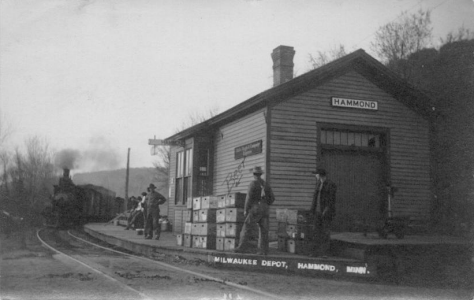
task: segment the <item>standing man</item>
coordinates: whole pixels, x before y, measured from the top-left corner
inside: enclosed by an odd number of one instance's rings
[[[145,239],[153,239],[153,232],[155,232],[155,239],[159,240],[161,232],[161,228],[159,223],[160,213],[159,205],[160,205],[166,202],[166,198],[159,193],[155,191],[156,187],[151,183],[148,188],[149,188],[149,193],[146,197],[146,206],[145,213],[146,211],[145,224]]]
[[[326,255],[329,249],[330,237],[330,225],[335,215],[336,207],[335,205],[336,201],[336,185],[331,181],[327,179],[327,174],[325,169],[318,169],[314,172],[316,179],[316,186],[310,211],[314,214],[315,239],[317,244],[313,256],[317,256]]]
[[[267,255],[269,244],[268,238],[269,228],[269,206],[276,200],[269,184],[264,181],[260,176],[264,173],[261,167],[258,166],[249,171],[253,172],[254,180],[250,183],[246,197],[244,212],[245,220],[240,235],[240,241],[238,246],[233,251],[237,253],[243,253],[247,251],[249,238],[252,228],[255,223],[259,225],[259,237],[257,254],[262,255]]]

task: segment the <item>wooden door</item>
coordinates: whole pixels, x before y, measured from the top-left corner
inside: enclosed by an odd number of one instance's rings
[[[336,203],[336,214],[332,228],[337,231],[357,231],[362,230],[362,226],[365,224],[372,228],[381,217],[380,208],[381,204],[385,201],[385,180],[383,162],[383,154],[379,153],[359,151],[332,150],[322,150],[322,164],[328,173],[328,178],[334,182],[337,186]]]

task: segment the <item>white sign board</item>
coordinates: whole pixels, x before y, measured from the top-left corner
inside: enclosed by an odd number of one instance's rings
[[[161,139],[149,139],[149,145],[158,146],[182,146],[185,144],[181,141],[169,141]]]
[[[341,98],[333,97],[331,99],[331,105],[337,107],[354,108],[359,109],[374,110],[378,110],[378,102],[376,101],[360,100]]]

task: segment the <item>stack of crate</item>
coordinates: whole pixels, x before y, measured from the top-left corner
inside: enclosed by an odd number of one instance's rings
[[[192,235],[193,211],[193,198],[188,198],[186,207],[187,209],[183,211],[184,229],[182,234],[178,234],[177,237],[177,243],[179,246],[192,247]]]
[[[215,249],[216,225],[216,216],[218,197],[210,195],[210,196],[199,197],[193,198],[192,217],[191,230],[191,247],[205,249]]]
[[[276,215],[278,226],[277,234],[278,236],[278,249],[282,251],[304,255],[310,255],[315,247],[315,243],[313,239],[314,235],[314,230],[313,217],[309,210],[287,209],[276,209]]]
[[[218,200],[218,209],[216,213],[216,250],[225,251],[231,251],[238,245],[240,233],[244,219],[244,209],[246,194],[240,193],[234,193],[226,195],[220,196]]]

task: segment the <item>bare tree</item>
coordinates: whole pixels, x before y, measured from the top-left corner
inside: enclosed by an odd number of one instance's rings
[[[316,55],[309,54],[309,60],[310,66],[311,64],[310,70],[318,68],[334,60],[342,57],[346,55],[347,55],[347,53],[344,45],[340,44],[340,45],[334,47],[328,51],[318,51]]]
[[[440,41],[441,45],[445,45],[451,43],[457,42],[458,41],[469,40],[474,39],[474,32],[470,31],[470,29],[466,28],[463,26],[459,28],[457,32],[451,32],[447,34],[446,38],[440,38]]]
[[[425,11],[419,10],[416,14],[409,15],[407,11],[401,13],[397,20],[389,23],[380,27],[375,34],[375,41],[371,44],[372,50],[374,50],[382,61],[385,64],[406,79],[409,79],[410,74],[409,72],[410,68],[404,64],[407,58],[412,54],[426,47],[431,43],[432,33],[431,21],[430,17],[431,13],[430,10]]]
[[[10,163],[11,158],[11,154],[6,149],[5,144],[12,132],[11,126],[6,122],[4,116],[0,111],[0,170],[1,174],[0,179],[0,208],[8,210],[9,194],[10,194],[8,170]]]
[[[194,111],[188,115],[188,118],[183,121],[181,125],[181,127],[176,129],[176,132],[179,132],[198,124],[203,122],[213,117],[218,114],[219,108],[215,107],[211,109],[205,114],[202,114],[197,111]]]
[[[8,176],[8,171],[10,160],[10,154],[6,151],[1,151],[0,154],[0,162],[2,166],[2,172],[0,190],[0,196],[2,200],[6,199],[9,193]],[[0,203],[1,206],[4,203]]]
[[[0,111],[0,149],[4,149],[4,145],[7,140],[12,133],[12,129],[11,124],[7,123],[2,113]],[[5,151],[0,151],[3,152]]]
[[[49,201],[49,199],[55,179],[53,163],[53,155],[49,148],[48,142],[37,137],[26,139],[25,146],[25,151],[22,152],[19,148],[16,148],[7,171],[11,184],[9,191],[9,198],[18,214],[22,215],[26,222],[32,225],[37,224],[40,218],[39,215],[42,210]]]
[[[0,191],[2,194],[2,199],[4,199],[8,193],[8,179],[7,170],[9,166],[10,156],[9,152],[6,150],[5,143],[11,134],[12,133],[12,129],[10,125],[6,123],[5,119],[0,111],[0,161],[2,173],[1,178]]]

